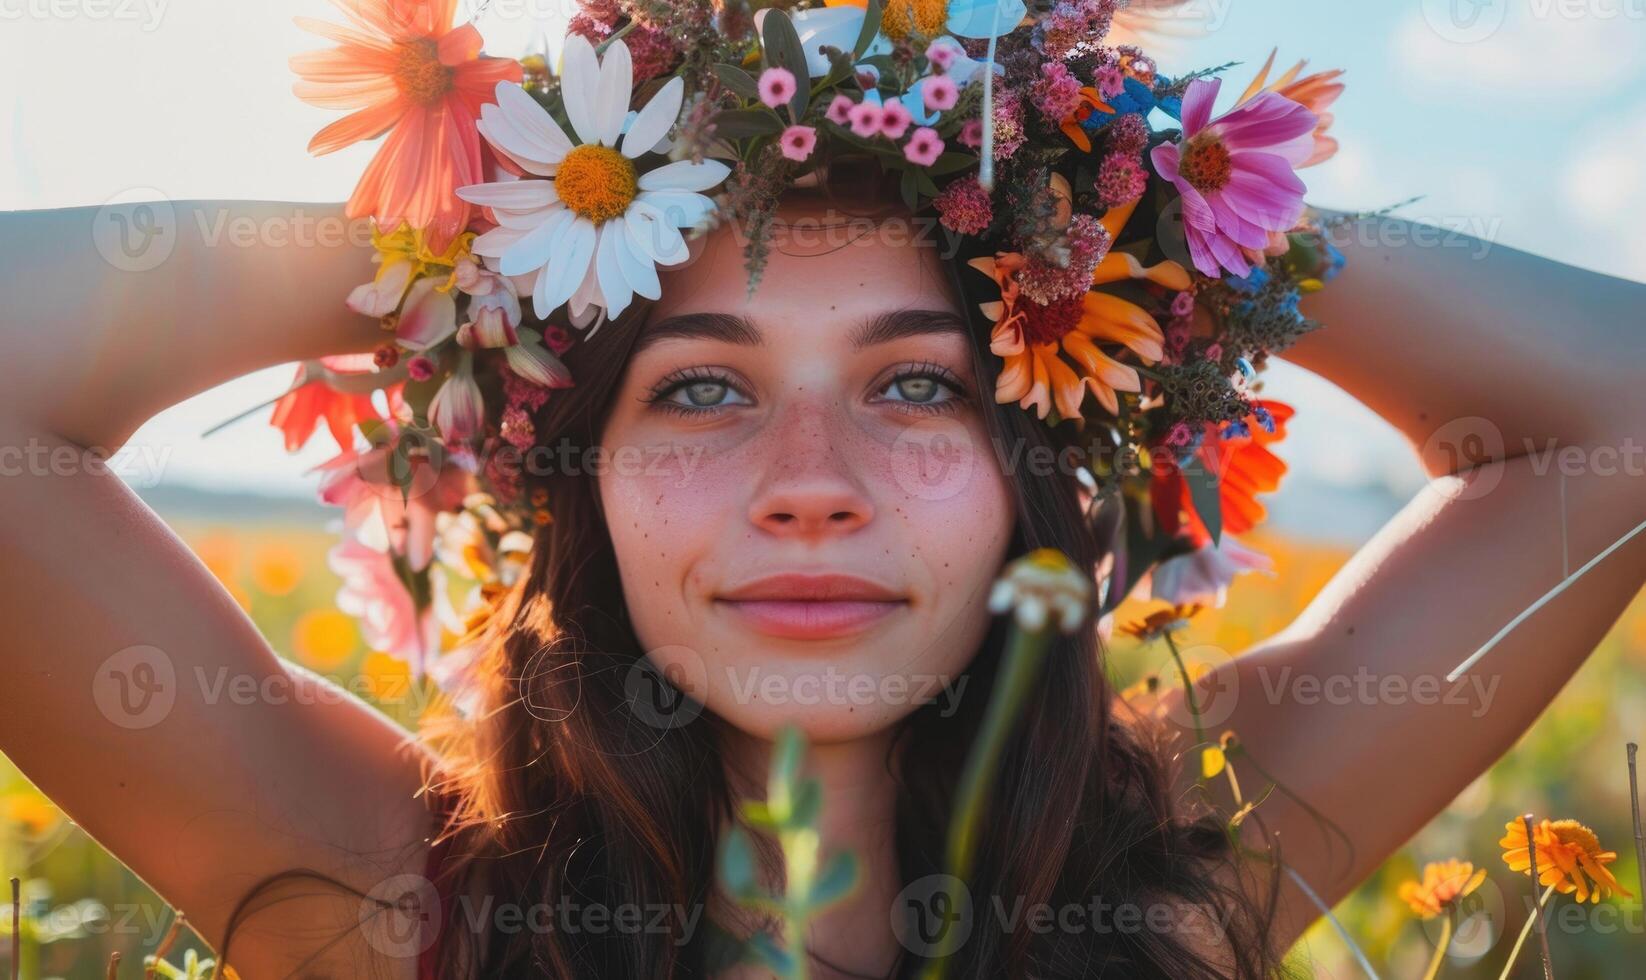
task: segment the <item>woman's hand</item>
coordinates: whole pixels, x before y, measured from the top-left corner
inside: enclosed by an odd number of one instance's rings
[[[366,893],[398,873],[421,871],[430,820],[416,794],[425,759],[381,713],[277,657],[232,598],[161,521],[97,460],[163,407],[238,375],[281,362],[370,349],[379,335],[375,322],[345,310],[342,297],[372,275],[368,234],[333,205],[177,201],[149,206],[142,249],[120,251],[119,231],[138,228],[138,205],[120,215],[86,209],[0,214],[0,464],[0,621],[5,624],[4,684],[0,684],[0,749],[80,825],[182,911],[207,941],[220,947],[232,909],[261,878],[301,867],[329,874]],[[237,931],[228,955],[244,977],[284,975],[358,923],[360,899],[302,881],[267,897],[284,900]],[[364,953],[356,940],[329,953],[323,967],[344,973]]]
[[[1286,356],[1341,386],[1402,431],[1418,451],[1433,482],[1352,558],[1289,628],[1224,665],[1206,685],[1234,696],[1234,713],[1212,733],[1233,729],[1252,761],[1340,827],[1355,847],[1352,855],[1299,804],[1277,792],[1244,824],[1253,847],[1277,839],[1283,860],[1331,904],[1345,895],[1514,744],[1587,657],[1646,579],[1646,534],[1617,551],[1529,619],[1455,683],[1445,677],[1521,611],[1646,518],[1646,286],[1577,269],[1504,246],[1391,218],[1365,218],[1332,234],[1348,263],[1328,289],[1304,298],[1303,311],[1326,324]],[[1278,940],[1289,944],[1320,914],[1317,907],[1286,879]]]

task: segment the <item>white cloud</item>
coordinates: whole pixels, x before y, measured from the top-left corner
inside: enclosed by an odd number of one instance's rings
[[[1502,24],[1483,38],[1465,43],[1419,9],[1407,14],[1391,36],[1392,51],[1402,77],[1426,87],[1444,86],[1447,101],[1461,92],[1487,94],[1499,105],[1516,112],[1521,102],[1556,102],[1593,88],[1612,90],[1637,77],[1646,65],[1646,4],[1612,0],[1584,0],[1580,4],[1558,0],[1521,0],[1506,10]],[[1494,0],[1481,6],[1504,5],[1508,0]]]

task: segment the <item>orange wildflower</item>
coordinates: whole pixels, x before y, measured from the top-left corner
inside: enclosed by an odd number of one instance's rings
[[[1081,408],[1087,389],[1111,415],[1119,412],[1118,391],[1139,392],[1142,384],[1136,369],[1123,363],[1100,348],[1100,344],[1121,345],[1148,364],[1163,357],[1163,332],[1154,317],[1134,303],[1094,289],[1056,306],[1042,306],[1022,297],[1015,277],[1027,260],[1019,253],[999,253],[971,260],[970,265],[994,279],[1002,292],[1000,300],[978,304],[983,313],[995,321],[990,350],[1006,362],[997,380],[995,396],[998,403],[1017,401],[1023,408],[1033,408],[1043,420],[1055,404],[1060,417],[1081,420]],[[1093,286],[1139,277],[1175,289],[1188,289],[1189,275],[1176,262],[1166,261],[1146,268],[1129,254],[1111,252],[1095,268]],[[1109,210],[1100,222],[1116,241],[1136,202]]]
[[[1410,906],[1414,914],[1424,919],[1437,917],[1477,889],[1486,879],[1486,869],[1475,869],[1470,862],[1453,859],[1441,862],[1432,862],[1424,866],[1421,880],[1409,880],[1399,885],[1398,896]]]
[[[522,68],[515,60],[480,56],[481,36],[472,23],[452,27],[457,0],[332,0],[351,22],[349,27],[299,16],[298,26],[338,43],[338,47],[296,55],[289,62],[301,79],[293,88],[298,98],[320,107],[355,111],[319,131],[309,143],[310,153],[323,154],[389,133],[346,205],[348,217],[373,216],[380,228],[395,229],[403,222],[428,233],[437,251],[466,228],[472,207],[455,196],[456,187],[483,182],[481,144],[476,125],[481,105],[490,102],[498,81],[520,81]]]
[[[1298,169],[1322,163],[1335,155],[1339,148],[1339,142],[1326,134],[1335,117],[1327,110],[1344,91],[1345,85],[1335,80],[1344,73],[1343,69],[1315,73],[1301,78],[1297,77],[1308,62],[1300,61],[1272,83],[1266,84],[1269,72],[1273,67],[1278,49],[1274,49],[1263,67],[1234,105],[1238,106],[1265,91],[1274,92],[1301,104],[1319,117],[1314,131],[1315,151],[1299,165]]]
[[[1060,126],[1063,133],[1083,152],[1091,152],[1091,139],[1081,124],[1096,110],[1113,116],[1116,110],[1102,101],[1095,87],[1085,86],[1080,89],[1081,100],[1074,111],[1062,120]]]
[[[1553,885],[1562,894],[1575,894],[1577,902],[1598,902],[1614,893],[1627,897],[1632,897],[1605,866],[1617,861],[1617,852],[1604,850],[1593,830],[1575,820],[1567,819],[1552,821],[1545,818],[1533,828],[1540,885]],[[1523,821],[1518,817],[1506,823],[1506,836],[1499,841],[1504,850],[1503,858],[1510,870],[1519,873],[1529,873],[1531,865],[1527,832]]]
[[[1208,425],[1204,439],[1196,454],[1200,463],[1219,476],[1220,506],[1223,533],[1241,535],[1266,519],[1266,509],[1256,496],[1275,491],[1288,467],[1269,447],[1285,437],[1285,424],[1295,412],[1290,406],[1274,401],[1259,400],[1252,405],[1267,411],[1273,420],[1273,433],[1257,422],[1255,410],[1246,420],[1247,435],[1223,436],[1215,426]],[[1190,502],[1187,479],[1168,455],[1157,461],[1150,495],[1157,515],[1164,529],[1173,534],[1184,528],[1196,547],[1209,543],[1212,536]]]

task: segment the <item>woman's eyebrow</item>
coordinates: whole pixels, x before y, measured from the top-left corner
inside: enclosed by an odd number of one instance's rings
[[[644,327],[636,343],[634,354],[663,339],[703,339],[743,346],[763,346],[766,334],[751,321],[739,315],[713,312],[694,312],[670,316]],[[960,315],[951,311],[924,309],[898,309],[878,314],[860,324],[847,338],[852,351],[912,336],[939,334],[968,334],[968,326]]]

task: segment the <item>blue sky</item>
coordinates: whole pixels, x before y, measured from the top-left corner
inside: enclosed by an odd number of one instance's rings
[[[1640,161],[1646,160],[1646,0],[1193,0],[1172,24],[1188,34],[1150,45],[1168,74],[1236,60],[1227,88],[1238,91],[1275,45],[1281,67],[1306,56],[1311,68],[1346,67],[1348,90],[1335,108],[1342,153],[1306,174],[1314,203],[1341,208],[1376,208],[1421,195],[1402,215],[1608,273],[1646,280],[1646,194]],[[0,209],[99,205],[117,197],[337,200],[345,197],[372,151],[360,146],[317,160],[303,152],[309,136],[336,115],[300,103],[291,95],[286,56],[320,45],[290,22],[295,13],[336,19],[324,0],[0,0],[0,160]],[[326,454],[316,446],[297,458],[284,456],[275,432],[253,419],[202,442],[203,429],[281,390],[292,370],[280,367],[203,394],[157,417],[134,437],[168,482],[299,492],[313,484],[302,472]],[[1272,372],[1269,393],[1301,408],[1285,453],[1303,473],[1331,484],[1385,482],[1405,491],[1419,479],[1412,455],[1388,427],[1332,387],[1295,369]],[[492,0],[478,21],[492,53],[518,54],[557,32],[572,0]]]

